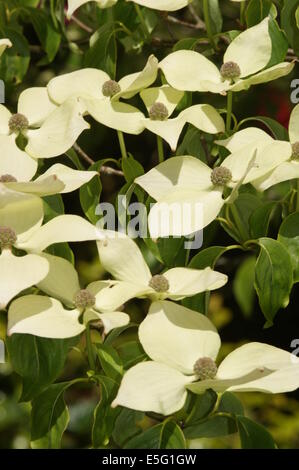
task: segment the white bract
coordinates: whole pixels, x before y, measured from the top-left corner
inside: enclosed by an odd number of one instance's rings
[[[167,141],[173,151],[175,151],[181,133],[186,123],[190,123],[197,128],[205,132],[213,134],[225,131],[225,123],[217,110],[210,105],[204,104],[196,105],[189,107],[181,112],[176,118],[169,119],[178,104],[184,95],[182,91],[176,90],[167,85],[159,87],[144,89],[140,94],[149,114],[149,118],[143,118],[142,123],[145,128]]]
[[[22,159],[21,164],[25,163],[24,175],[22,178],[22,168],[21,166],[17,168],[9,164],[7,166],[7,159],[0,163],[0,183],[1,183],[8,188],[18,192],[34,194],[41,196],[51,195],[59,193],[66,193],[71,192],[79,188],[84,184],[91,180],[98,173],[94,171],[82,171],[73,169],[61,164],[55,164],[34,180],[30,180],[26,171],[26,160]],[[16,172],[18,173],[20,179],[17,179]],[[12,173],[9,172],[13,169]]]
[[[4,39],[0,39],[0,58],[1,56],[4,52],[6,48],[8,48],[12,47],[12,44],[10,40],[6,38],[2,38]]]
[[[11,174],[18,172],[18,176],[30,178],[35,174],[37,167],[37,161],[34,159],[43,158],[50,158],[58,156],[66,152],[74,143],[82,132],[90,127],[88,123],[83,119],[83,109],[82,104],[79,99],[71,99],[67,101],[61,106],[58,107],[49,97],[46,87],[35,87],[26,89],[20,95],[16,114],[12,114],[5,106],[0,105],[0,127],[1,165],[11,166]],[[24,151],[19,148],[16,142],[17,137],[22,134],[27,140]],[[19,174],[21,170],[23,174]]]
[[[117,395],[112,406],[120,405],[132,409],[169,415],[181,409],[185,402],[188,389],[197,394],[213,388],[216,392],[233,391],[259,391],[269,393],[280,393],[296,390],[299,386],[299,358],[285,351],[263,343],[249,343],[238,348],[227,356],[217,368],[215,363],[221,343],[220,338],[214,326],[207,317],[196,312],[168,301],[161,301],[152,303],[149,313],[139,328],[139,339],[145,351],[151,360],[137,364],[126,372]]]
[[[261,23],[248,29],[237,36],[230,44],[226,50],[223,60],[223,65],[220,70],[211,61],[201,54],[194,51],[186,50],[180,50],[172,53],[162,60],[159,65],[170,85],[178,90],[208,92],[226,94],[228,90],[236,92],[249,89],[250,86],[275,80],[290,73],[294,66],[294,63],[285,62],[266,68],[271,59],[272,49],[272,44],[269,32],[269,18],[265,18]]]
[[[85,108],[85,112],[90,114],[95,120],[108,127],[130,134],[140,134],[144,129],[142,122],[143,114],[135,107],[123,102],[119,102],[120,97],[126,99],[132,97],[143,89],[148,87],[156,80],[158,68],[158,62],[155,56],[151,55],[142,71],[125,76],[117,82],[111,79],[107,73],[98,69],[88,68],[80,70],[56,77],[49,82],[48,87],[49,96],[56,104],[62,104],[68,100],[79,98],[84,104]]]
[[[103,291],[99,295],[103,297],[108,295],[114,299],[114,306],[116,307],[135,297],[147,297],[153,300],[168,298],[174,300],[178,300],[209,290],[217,289],[223,286],[227,281],[227,276],[207,268],[203,270],[199,270],[180,267],[170,269],[160,274],[153,276],[150,271],[137,244],[127,236],[124,235],[120,237],[111,237],[97,243],[101,263],[105,270],[109,272],[117,281],[112,284],[108,292]],[[97,282],[93,285],[97,288]]]
[[[290,153],[290,158],[286,161],[284,161],[266,174],[254,182],[254,186],[259,190],[264,191],[272,186],[281,182],[299,178],[299,105],[296,105],[291,114],[289,125]],[[253,130],[249,138],[252,141],[257,138],[258,133],[261,140],[275,142],[275,140],[262,130],[253,128]],[[240,137],[245,134],[247,130],[244,130],[239,132],[235,135],[236,143],[239,143]]]
[[[5,308],[12,298],[25,289],[40,282],[49,273],[49,263],[43,256],[39,256],[42,251],[52,244],[71,241],[97,240],[104,236],[102,232],[79,216],[63,215],[56,217],[42,226],[44,214],[42,200],[37,196],[14,191],[0,184],[0,243],[2,250],[0,257],[0,309]],[[30,254],[23,256],[15,256],[12,251],[13,247],[24,251]]]
[[[130,320],[128,315],[124,312],[116,311],[107,304],[102,305],[98,295],[103,290],[109,291],[110,281],[100,281],[95,288],[93,283],[85,289],[81,289],[77,273],[72,264],[65,259],[47,254],[42,255],[49,264],[49,272],[42,282],[38,284],[39,289],[47,293],[50,297],[30,295],[19,298],[12,303],[8,312],[8,334],[21,333],[31,334],[42,337],[53,338],[66,338],[76,336],[84,331],[87,323],[92,322],[100,323],[99,327],[103,327],[104,334],[108,334],[112,329],[127,325]],[[78,320],[82,317],[83,323]],[[62,303],[66,304],[67,310]]]
[[[194,0],[125,0],[128,2],[133,2],[139,5],[147,7],[152,9],[164,11],[175,11],[183,8]],[[70,18],[76,9],[92,0],[68,0],[68,6],[67,17]],[[99,8],[105,9],[110,7],[116,4],[118,0],[95,0]]]
[[[289,159],[291,155],[291,147],[289,143],[281,141],[273,141],[270,137],[270,142],[259,141],[246,145],[230,154],[219,167],[212,169],[197,158],[190,156],[173,157],[160,164],[144,175],[138,177],[135,181],[157,201],[150,211],[148,219],[150,233],[153,238],[170,235],[177,236],[188,235],[202,229],[211,223],[217,216],[223,206],[230,199],[223,199],[223,192],[225,187],[231,187],[236,191],[239,185],[253,182],[266,174],[281,163]]]

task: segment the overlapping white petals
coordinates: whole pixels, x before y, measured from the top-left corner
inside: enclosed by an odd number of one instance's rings
[[[37,295],[28,295],[15,300],[11,305],[8,314],[8,334],[11,335],[16,333],[29,334],[46,338],[70,338],[79,335],[85,330],[85,326],[79,322],[79,317],[81,313],[78,309],[70,310],[66,310],[58,300],[49,297]]]
[[[187,6],[192,0],[125,0],[127,1],[131,1],[142,6],[144,6],[153,9],[163,11],[176,11],[181,9]]]
[[[104,239],[105,232],[98,229],[93,225],[79,216],[71,215],[61,215],[54,218],[33,232],[30,237],[21,241],[18,240],[17,245],[18,248],[34,252],[41,252],[49,246],[53,244],[65,242],[75,242]]]
[[[78,99],[74,98],[68,100],[59,107],[53,111],[43,123],[39,129],[30,129],[25,133],[28,139],[28,143],[25,150],[29,155],[35,158],[50,158],[61,155],[71,148],[79,136],[84,130],[89,129],[90,125],[83,119],[84,109],[84,104]]]
[[[154,55],[150,55],[144,68],[142,71],[127,75],[120,79],[118,83],[121,90],[112,97],[112,101],[118,100],[121,97],[127,99],[132,97],[136,94],[142,90],[147,88],[156,80],[158,71],[158,60]]]
[[[268,134],[262,130],[258,128],[253,127],[249,127],[241,130],[235,133],[230,137],[224,140],[218,140],[214,142],[218,144],[225,147],[232,153],[236,152],[249,145],[254,144],[260,147],[264,144],[265,146],[270,143],[272,143],[274,139]]]
[[[41,126],[45,119],[58,107],[50,98],[46,87],[33,87],[25,90],[20,94],[18,102],[18,113],[24,115],[28,120],[30,126],[37,127]]]
[[[187,396],[185,386],[193,380],[180,372],[164,364],[149,361],[138,364],[127,371],[123,378],[117,395],[111,406],[122,406],[136,410],[145,411],[150,411],[165,415],[169,415],[177,411],[183,407]]]
[[[299,119],[299,105],[296,105],[293,109],[290,117],[289,128],[289,135],[290,141],[292,144],[298,142],[299,140],[299,125],[298,127]]]
[[[71,19],[72,14],[80,7],[85,4],[91,1],[92,0],[68,0],[68,4],[67,17]],[[101,8],[108,8],[112,6],[117,3],[118,0],[96,0],[97,5]]]
[[[44,259],[37,255],[27,255],[19,257],[13,255],[10,250],[3,250],[0,256],[0,310],[6,308],[7,304],[17,295],[24,290],[36,284],[46,276],[49,268],[47,260]]]
[[[126,313],[117,311],[108,312],[104,313],[100,313],[93,309],[88,309],[84,314],[83,320],[85,325],[91,321],[100,321],[103,326],[103,331],[105,335],[106,335],[115,328],[119,328],[128,325],[130,321],[130,317]]]
[[[198,293],[218,289],[227,283],[228,277],[208,267],[203,270],[177,267],[179,268],[173,268],[163,273],[163,276],[168,280],[169,284],[168,294],[167,297],[172,300],[179,300],[185,297],[194,295]]]
[[[216,359],[221,344],[219,336],[215,327],[207,317],[177,304],[167,301],[159,301],[153,303],[150,308],[147,316],[140,325],[139,330],[139,339],[145,351],[152,360],[165,364],[186,374],[192,375],[195,362],[202,357],[209,357]]]
[[[9,189],[4,184],[0,184],[0,226],[8,227],[14,230],[17,236],[19,241],[26,239],[41,226],[44,214],[43,209],[43,204],[41,199],[33,195],[20,193]]]
[[[168,85],[164,85],[159,87],[146,88],[140,92],[140,96],[142,99],[146,107],[148,112],[149,112],[153,104],[158,102],[164,104],[168,111],[168,117],[171,115],[184,95],[183,91],[176,90]]]

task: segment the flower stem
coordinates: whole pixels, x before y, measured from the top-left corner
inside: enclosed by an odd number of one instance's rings
[[[94,371],[96,367],[95,362],[94,354],[93,351],[93,347],[91,337],[90,327],[90,323],[87,323],[86,328],[86,343],[88,358],[90,368]]]
[[[150,36],[145,20],[143,16],[139,5],[134,3],[134,6],[137,14],[140,21],[141,26],[146,40],[147,39],[150,37]]]
[[[245,1],[240,3],[240,21],[241,25],[244,25],[245,23],[245,13],[246,7],[246,3]]]
[[[127,153],[125,143],[123,132],[118,130],[117,132],[118,136],[119,142],[122,158],[127,158]]]
[[[161,137],[157,135],[157,147],[158,151],[159,163],[163,162],[164,160],[164,154],[163,141]]]
[[[203,0],[203,9],[204,19],[206,27],[208,37],[211,44],[214,49],[216,50],[216,46],[215,42],[211,25],[209,7],[209,1],[207,0]]]
[[[296,211],[299,212],[299,179],[297,179],[297,192],[296,207]]]
[[[233,93],[232,91],[228,91],[227,94],[227,106],[226,125],[226,130],[228,134],[231,130],[232,113],[233,103]]]

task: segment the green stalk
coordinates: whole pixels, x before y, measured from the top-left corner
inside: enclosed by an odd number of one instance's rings
[[[246,3],[245,1],[240,3],[240,21],[241,25],[244,25],[245,23],[245,13],[246,7]]]
[[[228,134],[231,130],[232,113],[233,103],[233,93],[232,91],[228,91],[227,94],[227,106],[226,125],[226,130]]]
[[[119,141],[120,148],[122,157],[123,159],[127,158],[127,154],[125,142],[123,132],[118,130],[117,133]]]
[[[159,163],[163,162],[164,160],[164,154],[163,141],[161,137],[157,135],[157,147],[158,151]]]
[[[150,38],[150,36],[145,20],[143,16],[139,5],[134,3],[134,6],[137,14],[140,21],[141,26],[146,40]]]
[[[93,347],[91,338],[90,323],[87,323],[86,328],[86,344],[88,357],[89,365],[91,369],[91,370],[95,371],[96,366],[95,361],[95,359],[93,351]]]
[[[209,1],[207,0],[203,0],[203,8],[204,20],[206,27],[208,37],[211,44],[214,49],[216,50],[216,45],[213,34],[210,18],[209,5]]]
[[[299,212],[299,179],[297,179],[297,192],[296,207],[296,211]]]

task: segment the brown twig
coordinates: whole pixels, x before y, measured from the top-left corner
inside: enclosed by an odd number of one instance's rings
[[[189,5],[188,8],[190,13],[194,19],[197,25],[198,25],[198,29],[201,29],[206,30],[206,27],[204,21],[200,18],[195,9],[193,5]]]
[[[165,20],[171,23],[176,24],[192,29],[201,30],[205,29],[205,27],[203,27],[201,23],[192,23],[182,20],[179,19],[170,15],[169,14]]]
[[[73,15],[71,17],[72,22],[73,20],[80,28],[89,33],[93,33],[94,31],[94,30],[77,18]]]
[[[119,176],[123,177],[124,175],[123,171],[115,169],[105,165],[102,165],[100,169],[100,173],[106,175],[112,175]],[[95,159],[94,161],[76,142],[73,146],[74,149],[78,154],[80,156],[87,162],[91,165],[95,163]]]

